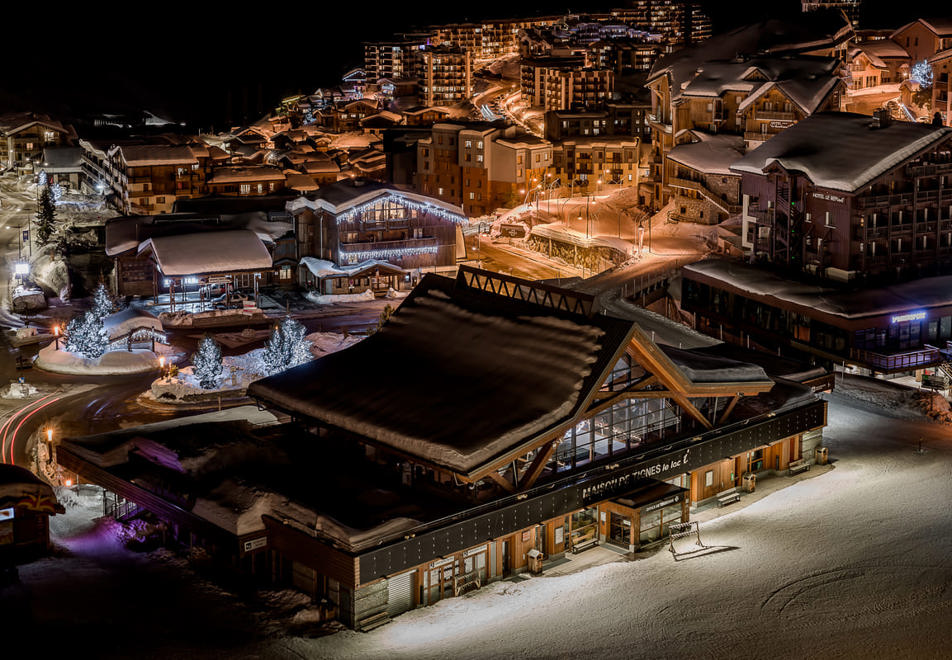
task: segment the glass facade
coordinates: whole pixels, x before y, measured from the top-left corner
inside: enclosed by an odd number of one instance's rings
[[[555,453],[555,459],[558,470],[566,470],[639,447],[648,442],[679,433],[681,429],[681,411],[664,398],[625,399],[589,419],[584,420],[566,432]]]

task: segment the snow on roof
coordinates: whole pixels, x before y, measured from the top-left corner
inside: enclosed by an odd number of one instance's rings
[[[272,268],[272,259],[267,249],[255,232],[248,230],[229,230],[156,237],[145,240],[139,246],[139,254],[151,250],[158,267],[165,276],[184,276],[243,271],[266,270]]]
[[[813,310],[847,319],[858,319],[891,314],[917,309],[952,305],[952,276],[929,277],[887,286],[857,290],[849,290],[828,285],[811,284],[783,278],[771,271],[736,262],[717,259],[710,259],[682,267],[685,273],[692,273],[713,279],[742,293],[770,298],[797,306],[805,310]]]
[[[911,122],[892,122],[886,127],[875,129],[870,128],[872,120],[869,116],[850,113],[820,113],[806,118],[768,140],[731,166],[731,171],[763,174],[774,162],[789,171],[800,171],[817,186],[852,193],[922,151],[950,137],[952,129]]]
[[[887,63],[883,62],[883,58],[893,58],[908,59],[909,55],[905,49],[899,44],[891,39],[883,39],[874,41],[860,43],[855,45],[850,54],[851,59],[861,52],[865,54],[870,61],[877,67],[885,67]]]
[[[251,384],[250,396],[328,423],[459,472],[472,470],[485,462],[572,419],[632,333],[632,323],[599,315],[591,319],[458,285],[456,280],[428,274],[381,330],[353,347]]]
[[[130,306],[120,311],[106,316],[103,322],[111,340],[140,328],[151,328],[161,333],[164,329],[162,323],[154,314],[142,308]]]
[[[309,257],[301,257],[300,264],[306,267],[315,276],[319,278],[357,277],[366,271],[378,269],[384,272],[401,274],[406,272],[404,269],[387,261],[372,259],[363,261],[358,264],[339,266],[330,261]]]
[[[315,193],[289,202],[287,208],[291,213],[304,208],[321,209],[336,215],[340,215],[360,205],[390,196],[395,197],[398,203],[400,198],[404,198],[412,203],[421,204],[454,216],[464,222],[467,218],[462,208],[435,198],[397,188],[391,184],[357,178],[342,180],[322,187]]]
[[[75,170],[82,167],[83,149],[80,147],[50,147],[43,150],[43,164],[42,169],[49,173],[58,173],[58,172]]]
[[[919,21],[937,35],[943,37],[948,36],[952,36],[952,18],[946,17],[940,17],[938,18],[920,18]]]
[[[162,144],[150,144],[146,145],[127,145],[117,147],[125,163],[130,166],[142,166],[176,164],[194,164],[198,162],[195,156],[189,147],[185,146]]]
[[[774,54],[769,60],[780,61],[782,52],[793,53],[832,45],[841,39],[845,21],[831,20],[826,25],[818,25],[813,16],[801,16],[794,20],[772,19],[764,22],[741,27],[712,37],[697,46],[680,50],[657,61],[648,77],[648,83],[666,74],[670,79],[672,100],[676,101],[681,95],[682,87],[694,79],[702,66],[712,62],[727,62],[741,55],[754,55],[772,50]],[[740,60],[745,70],[751,64]],[[776,79],[775,75],[767,75],[768,79]]]
[[[291,189],[303,192],[312,192],[319,188],[312,177],[302,173],[291,171],[285,172],[286,180],[286,186]]]
[[[223,168],[215,170],[208,182],[214,184],[235,183],[249,181],[285,181],[285,175],[278,169],[261,165],[260,167],[245,167]]]
[[[0,502],[4,507],[18,504],[23,498],[36,499],[37,505],[42,506],[45,499],[57,512],[62,513],[63,509],[57,502],[55,495],[51,486],[27,469],[16,465],[0,463]]]
[[[693,383],[756,382],[762,382],[771,380],[761,366],[724,357],[684,350],[668,346],[661,346],[662,350]]]
[[[732,164],[743,157],[744,147],[744,141],[742,137],[722,134],[712,135],[695,131],[694,133],[700,140],[696,142],[678,145],[671,150],[667,157],[673,161],[705,174],[713,174],[738,176],[729,169]]]

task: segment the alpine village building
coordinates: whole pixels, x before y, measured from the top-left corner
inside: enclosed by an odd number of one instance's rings
[[[289,415],[291,422],[259,426],[236,422],[131,429],[63,441],[56,453],[61,467],[145,509],[170,536],[205,547],[211,556],[263,583],[297,586],[325,604],[327,614],[357,629],[368,630],[409,609],[430,604],[530,569],[538,573],[541,563],[606,542],[627,554],[666,538],[670,526],[686,522],[697,505],[740,496],[739,487],[811,460],[826,421],[826,403],[812,392],[812,372],[774,360],[763,366],[740,360],[728,343],[684,350],[652,341],[636,321],[600,308],[592,295],[462,266],[455,279],[428,273],[379,331],[350,348],[251,384],[249,393],[260,405]],[[446,365],[467,377],[448,377]]]
[[[683,268],[683,308],[694,314],[696,328],[718,337],[777,351],[805,354],[826,365],[844,364],[879,373],[907,372],[939,365],[947,360],[943,352],[952,335],[952,238],[952,128],[893,121],[883,111],[872,117],[848,113],[822,113],[805,119],[736,161],[730,169],[743,179],[742,241],[748,256],[745,263],[713,259]]]

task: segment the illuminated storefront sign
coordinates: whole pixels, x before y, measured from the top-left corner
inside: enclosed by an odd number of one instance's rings
[[[891,321],[893,323],[897,323],[911,321],[923,320],[926,318],[926,314],[925,310],[920,312],[914,312],[906,314],[892,316]]]

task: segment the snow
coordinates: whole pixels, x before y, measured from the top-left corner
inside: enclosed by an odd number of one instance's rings
[[[349,347],[363,340],[366,336],[358,335],[345,335],[340,333],[326,332],[316,332],[306,336],[306,339],[312,343],[311,352],[315,357],[319,357],[339,351]]]
[[[64,350],[58,350],[54,343],[41,349],[35,361],[35,366],[46,371],[62,374],[91,376],[96,375],[118,375],[144,373],[158,370],[158,355],[147,349],[120,350],[106,352],[98,359],[87,359]],[[157,345],[157,349],[163,348]]]
[[[271,256],[259,237],[251,230],[230,230],[226,231],[206,232],[148,238],[139,244],[138,254],[151,250],[162,273],[167,277],[243,271],[268,270],[272,267]]]
[[[623,322],[601,316],[586,323],[539,315],[535,306],[516,319],[509,305],[503,313],[485,301],[451,298],[442,288],[454,286],[451,279],[434,277],[423,281],[381,330],[349,350],[251,384],[249,395],[321,420],[462,472],[564,420],[577,407],[585,382],[593,376],[593,363],[608,360],[607,327],[620,334]],[[489,399],[500,402],[493,416],[484,415],[482,408],[461,405],[469,399]],[[427,407],[431,414],[420,416],[416,411],[423,390],[428,391]],[[470,377],[455,380],[448,376],[447,366]]]
[[[385,272],[396,272],[403,273],[405,270],[385,260],[369,259],[356,264],[339,266],[330,261],[306,256],[301,258],[300,264],[305,266],[317,278],[340,277],[355,277],[360,272],[378,267]]]
[[[332,304],[344,302],[361,302],[374,301],[375,297],[371,289],[366,289],[364,292],[351,294],[320,294],[312,291],[306,292],[305,297],[310,301],[318,305]]]
[[[6,388],[0,391],[0,398],[7,399],[22,399],[29,398],[36,395],[38,392],[37,388],[27,383],[20,383],[16,382],[11,384]]]
[[[849,319],[859,319],[948,305],[952,300],[952,275],[928,277],[892,285],[850,291],[782,278],[774,273],[751,265],[718,259],[709,259],[684,266],[684,272],[695,273],[702,279],[710,278],[726,286],[748,294],[771,298],[804,308]]]
[[[256,378],[257,374],[251,377],[244,372],[237,372],[235,381],[227,369],[223,371],[218,387],[207,389],[203,388],[194,374],[194,368],[191,366],[181,368],[176,376],[168,377],[162,377],[153,381],[147,394],[152,399],[168,403],[190,403],[221,394],[243,395],[248,383]]]
[[[952,128],[905,122],[892,122],[886,127],[870,129],[870,116],[851,113],[820,113],[808,117],[771,138],[732,165],[730,169],[736,173],[745,172],[761,174],[770,166],[776,163],[788,171],[801,171],[817,186],[845,192],[854,192],[894,167],[952,135]]]
[[[699,141],[675,146],[669,153],[667,157],[673,161],[705,174],[732,176],[739,176],[730,171],[730,166],[744,155],[744,140],[738,136],[724,135],[712,135],[696,132]]]
[[[150,328],[161,333],[163,329],[161,321],[154,315],[147,310],[130,306],[125,309],[105,317],[103,322],[111,340],[141,328]]]

